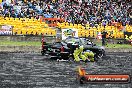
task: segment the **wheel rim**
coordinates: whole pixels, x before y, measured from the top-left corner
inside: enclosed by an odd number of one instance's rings
[[[102,58],[104,55],[104,51],[101,51],[98,56],[100,58]]]

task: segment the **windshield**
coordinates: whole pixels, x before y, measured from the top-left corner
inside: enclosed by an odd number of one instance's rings
[[[85,45],[91,45],[93,43],[91,41],[87,39],[81,38],[82,43]]]
[[[65,41],[65,43],[72,43],[77,44],[75,43],[79,44],[77,43],[81,44],[79,43],[81,42],[79,38],[67,38]]]

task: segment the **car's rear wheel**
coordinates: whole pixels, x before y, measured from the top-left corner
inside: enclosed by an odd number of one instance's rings
[[[74,57],[73,56],[69,56],[69,61],[74,61]]]
[[[60,52],[61,59],[68,60],[69,60],[69,52],[62,52],[61,54]]]

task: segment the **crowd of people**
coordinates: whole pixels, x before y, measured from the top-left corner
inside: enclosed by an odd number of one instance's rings
[[[131,0],[41,0],[35,1],[37,0],[30,1],[32,0],[27,0],[27,2],[24,2],[24,0],[15,2],[7,3],[6,0],[2,0],[4,1],[0,4],[0,15],[5,16],[3,17],[9,16],[7,17],[21,18],[26,17],[30,18],[33,17],[37,19],[40,17],[38,16],[43,16],[46,18],[51,18],[55,17],[59,18],[63,18],[66,20],[64,21],[75,23],[87,24],[89,23],[92,27],[97,25],[95,24],[100,24],[100,22],[105,26],[106,24],[111,25],[112,22],[121,22],[124,27],[127,24],[131,25],[132,23],[132,10],[131,12],[132,7],[131,4],[132,4]]]

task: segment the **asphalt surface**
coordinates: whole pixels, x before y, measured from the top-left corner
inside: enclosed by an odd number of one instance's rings
[[[132,75],[132,53],[110,53],[106,54],[106,56],[98,61],[99,62],[91,62],[83,63],[85,62],[76,63],[71,61],[67,62],[59,62],[52,60],[47,59],[45,56],[41,56],[41,54],[37,53],[9,53],[1,52],[0,55],[0,88],[132,88],[132,82],[127,84],[128,83],[124,84],[106,84],[102,83],[98,84],[87,83],[82,85],[76,82],[76,73],[75,69],[79,66],[82,65],[80,66],[84,67],[89,74],[122,74],[128,74]]]

